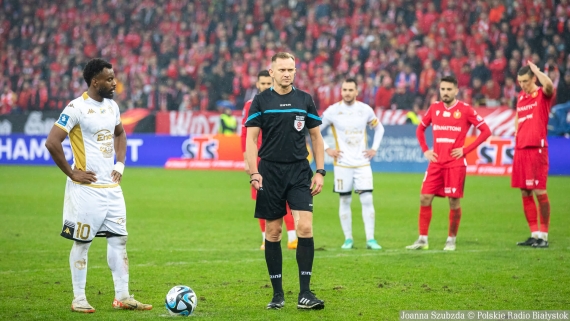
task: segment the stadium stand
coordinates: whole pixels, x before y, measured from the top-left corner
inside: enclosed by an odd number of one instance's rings
[[[485,0],[455,0],[416,1],[390,0],[286,0],[261,1],[257,0],[195,1],[185,0],[64,0],[60,1],[0,0],[0,114],[19,113],[34,110],[58,110],[86,89],[80,73],[88,58],[103,56],[114,64],[119,84],[116,99],[123,109],[139,107],[154,110],[216,110],[218,105],[238,109],[255,94],[255,79],[258,69],[269,67],[269,57],[279,51],[291,51],[297,58],[297,86],[314,95],[317,104],[321,110],[339,99],[340,80],[348,76],[357,78],[360,85],[360,99],[378,109],[423,109],[437,98],[436,78],[453,73],[459,78],[461,89],[460,98],[476,106],[512,106],[516,95],[516,71],[529,59],[546,69],[557,86],[568,87],[563,76],[570,66],[568,56],[570,45],[570,6],[567,0]]]

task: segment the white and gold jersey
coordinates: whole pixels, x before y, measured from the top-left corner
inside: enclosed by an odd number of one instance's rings
[[[364,151],[368,149],[367,134],[366,126],[373,128],[381,125],[372,108],[368,105],[362,102],[356,101],[350,107],[342,101],[329,106],[322,115],[322,121],[321,130],[330,125],[335,141],[335,149],[342,151],[342,156],[334,162],[334,166],[349,167],[357,167],[370,165],[370,161],[364,155]]]
[[[114,100],[110,99],[105,99],[101,102],[94,100],[85,92],[82,96],[77,98],[72,101],[65,107],[55,125],[66,131],[68,133],[73,154],[73,168],[85,171],[93,171],[96,175],[97,181],[92,184],[87,184],[87,186],[94,187],[111,187],[119,185],[112,181],[111,174],[114,167],[114,132],[115,128],[120,122],[120,114],[118,106]]]

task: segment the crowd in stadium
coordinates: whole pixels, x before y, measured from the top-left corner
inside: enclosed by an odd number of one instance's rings
[[[359,99],[377,109],[424,109],[438,97],[437,78],[451,74],[458,78],[461,99],[475,106],[512,106],[517,93],[516,72],[529,59],[545,70],[559,89],[556,103],[570,101],[570,5],[568,0],[442,0],[438,1],[380,0],[271,0],[219,0],[215,1],[169,0],[64,0],[60,1],[0,0],[0,114],[17,113],[33,110],[60,110],[71,100],[85,91],[86,86],[82,78],[82,68],[89,58],[102,57],[113,63],[118,82],[115,99],[124,109],[138,107],[160,110],[216,110],[221,106],[241,109],[245,101],[254,96],[257,71],[268,68],[271,55],[282,50],[295,54],[297,67],[296,86],[312,94],[319,109],[323,109],[340,99],[340,84],[345,77],[355,77],[359,83]]]

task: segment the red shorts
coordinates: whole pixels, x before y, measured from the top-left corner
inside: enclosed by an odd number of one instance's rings
[[[511,185],[513,188],[530,189],[546,189],[549,165],[548,154],[548,148],[539,147],[537,148],[530,148],[516,149],[514,155],[511,180]]]
[[[446,168],[436,164],[430,163],[426,172],[422,185],[421,194],[432,194],[439,197],[443,197],[462,198],[463,196],[466,173],[466,167],[464,166]]]

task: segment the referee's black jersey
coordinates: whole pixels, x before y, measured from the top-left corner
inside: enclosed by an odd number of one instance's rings
[[[245,125],[247,127],[260,127],[262,132],[262,143],[258,155],[261,159],[274,162],[289,163],[307,159],[308,153],[305,137],[306,128],[310,129],[319,126],[322,122],[317,113],[313,99],[308,93],[293,87],[292,91],[284,95],[277,94],[272,88],[259,94],[253,99]]]

